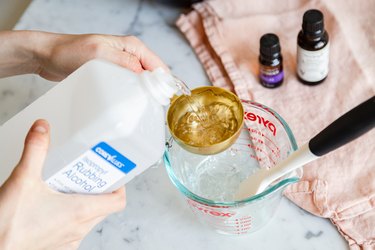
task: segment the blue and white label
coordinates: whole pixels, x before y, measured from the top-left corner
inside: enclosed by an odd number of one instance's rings
[[[71,163],[46,180],[46,183],[52,188],[58,191],[66,193],[102,193],[109,189],[113,185],[121,180],[131,171],[136,167],[136,164],[113,148],[105,142],[101,142],[84,153]]]
[[[135,168],[136,164],[131,161],[114,149],[104,142],[102,142],[92,148],[93,151],[109,163],[116,167],[121,171],[127,174],[128,173],[134,168]]]

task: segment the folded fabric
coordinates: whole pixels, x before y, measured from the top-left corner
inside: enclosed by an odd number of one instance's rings
[[[212,0],[193,5],[193,11],[178,18],[177,25],[189,41],[203,65],[213,85],[230,89],[243,99],[251,99],[273,108],[287,121],[300,145],[304,143],[342,114],[375,94],[375,30],[372,26],[375,22],[375,1],[350,1],[288,0],[284,1],[270,0],[261,1],[255,0]],[[284,194],[299,206],[316,215],[328,218],[334,223],[353,249],[375,249],[375,129],[367,134],[320,159],[305,166],[303,178],[300,182],[288,187]],[[296,77],[296,63],[297,35],[301,27],[303,12],[312,8],[321,10],[324,14],[326,28],[330,37],[330,71],[328,77],[322,84],[312,87],[301,84]],[[260,85],[258,79],[259,38],[266,33],[274,33],[279,36],[284,62],[285,79],[281,87],[274,89],[267,89]]]

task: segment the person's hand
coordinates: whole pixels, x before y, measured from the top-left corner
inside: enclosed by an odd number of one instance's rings
[[[150,50],[137,38],[133,36],[88,35],[66,35],[46,34],[51,36],[49,46],[41,53],[40,62],[40,67],[37,72],[41,76],[50,80],[61,80],[87,61],[91,59],[98,58],[107,60],[138,73],[144,70],[153,70],[159,67],[168,70],[167,66],[162,62],[160,58]]]
[[[41,178],[42,167],[47,153],[49,141],[49,124],[43,120],[39,120],[34,123],[26,138],[24,150],[20,161],[7,181],[0,188],[0,249],[4,250],[11,249],[76,249],[85,235],[99,222],[109,214],[121,210],[125,207],[125,192],[124,188],[109,194],[91,195],[65,194],[57,192],[49,188]]]
[[[8,31],[6,32],[0,32],[0,77],[28,73],[36,73],[46,79],[54,81],[61,81],[80,66],[91,59],[98,58],[107,60],[138,73],[144,70],[152,70],[161,67],[168,71],[168,68],[157,55],[147,48],[140,40],[133,36],[119,36],[94,34],[76,35],[60,34],[32,31]]]

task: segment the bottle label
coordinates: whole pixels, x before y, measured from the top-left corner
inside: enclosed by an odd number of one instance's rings
[[[116,183],[137,166],[137,165],[104,142],[101,142],[81,155],[75,160],[63,168],[45,181],[52,188],[60,192],[67,193],[101,193],[107,190],[112,185]]]
[[[260,70],[260,78],[262,82],[268,85],[275,85],[280,83],[280,81],[282,81],[284,77],[284,73],[283,71],[278,68],[280,67],[271,68],[261,67]]]
[[[329,67],[329,42],[323,49],[315,51],[310,51],[303,49],[299,46],[297,46],[297,71],[300,78],[306,81],[311,82],[315,82],[319,81],[323,79],[328,75]]]

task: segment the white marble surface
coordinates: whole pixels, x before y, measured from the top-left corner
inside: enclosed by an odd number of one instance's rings
[[[128,249],[248,249],[276,249],[280,250],[305,249],[325,249],[336,250],[348,249],[346,242],[328,220],[316,217],[302,210],[284,198],[273,220],[261,230],[248,236],[237,237],[221,235],[197,222],[180,194],[169,180],[165,168],[161,165],[150,169],[127,185],[127,206],[124,211],[109,217],[99,224],[83,241],[79,249],[103,249],[107,250]],[[182,35],[175,27],[174,22],[181,11],[185,10],[169,7],[145,0],[82,0],[78,1],[58,0],[34,0],[14,29],[27,29],[66,33],[101,33],[121,35],[126,34],[137,35],[168,64],[176,75],[187,82],[190,87],[210,84],[198,60]],[[38,77],[27,75],[0,80],[0,125],[53,86],[53,84]]]

